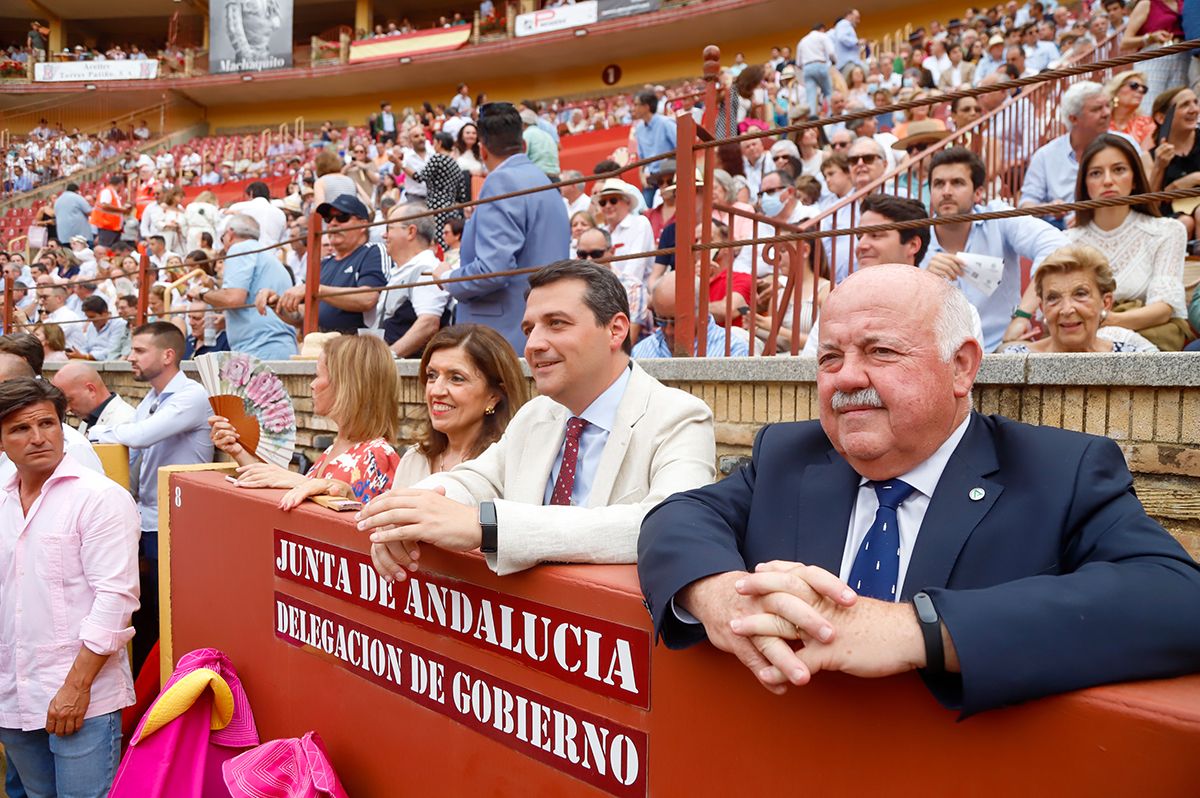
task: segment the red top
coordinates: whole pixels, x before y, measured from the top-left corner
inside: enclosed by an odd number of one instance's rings
[[[1169,8],[1162,0],[1150,0],[1146,19],[1142,26],[1140,33],[1144,34],[1153,32],[1164,31],[1170,32],[1175,38],[1180,39],[1184,38],[1180,12]]]
[[[732,272],[732,290],[748,302],[754,302],[756,297],[754,280],[749,274],[742,272]],[[727,272],[722,272],[714,275],[710,278],[709,299],[710,305],[719,301],[723,304],[726,296],[727,286]],[[732,326],[743,327],[744,323],[741,315],[737,313],[738,308],[735,302],[733,309],[734,316]]]
[[[372,498],[386,491],[391,487],[400,457],[393,447],[382,437],[356,444],[344,453],[329,460],[329,449],[323,452],[306,476],[338,480],[350,484],[355,498],[365,504]]]

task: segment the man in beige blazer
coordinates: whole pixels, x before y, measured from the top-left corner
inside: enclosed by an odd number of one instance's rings
[[[482,549],[491,568],[503,576],[543,562],[634,563],[641,520],[652,507],[674,493],[710,483],[714,480],[715,441],[711,411],[705,403],[689,394],[663,385],[631,361],[627,294],[614,274],[605,267],[581,261],[563,261],[534,273],[521,326],[528,338],[525,355],[540,395],[520,408],[501,439],[479,457],[422,481],[410,489],[396,489],[371,501],[359,515],[359,529],[372,531],[372,558],[384,578],[404,579],[406,570],[416,570],[420,542],[452,550]]]

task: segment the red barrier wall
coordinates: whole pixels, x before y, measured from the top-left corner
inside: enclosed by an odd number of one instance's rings
[[[495,577],[477,555],[424,550],[417,603],[402,585],[391,610],[372,587],[365,537],[352,527],[351,517],[309,506],[286,515],[274,507],[282,492],[237,490],[219,473],[173,473],[162,500],[163,656],[168,669],[184,652],[209,645],[226,651],[239,671],[264,740],[318,729],[351,796],[438,795],[870,795],[1195,795],[1195,752],[1200,749],[1200,677],[1096,688],[962,721],[936,703],[914,674],[874,681],[826,674],[781,698],[769,695],[737,661],[705,644],[681,653],[651,646],[649,624],[632,566],[545,566],[504,578]],[[523,646],[532,637],[542,660],[530,656]],[[545,618],[545,646],[536,642]]]
[[[610,157],[615,149],[628,145],[631,128],[627,126],[598,130],[580,134],[562,136],[560,142],[560,170],[576,169],[585,175],[593,174],[595,165]],[[641,185],[637,169],[624,172],[621,177],[635,186]],[[587,190],[591,193],[593,184],[589,182]],[[630,152],[631,159],[636,159],[636,152]]]
[[[197,195],[206,190],[212,191],[217,197],[219,206],[241,201],[246,199],[245,189],[256,180],[247,180],[235,181],[209,186],[192,185],[184,188],[184,203],[194,200]],[[267,183],[273,198],[283,198],[291,178],[285,176],[264,178],[261,182]]]

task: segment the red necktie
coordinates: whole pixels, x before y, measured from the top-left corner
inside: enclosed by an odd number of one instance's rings
[[[550,500],[550,505],[571,505],[571,500],[575,477],[579,451],[579,439],[588,422],[578,417],[571,417],[567,423],[563,458]]]

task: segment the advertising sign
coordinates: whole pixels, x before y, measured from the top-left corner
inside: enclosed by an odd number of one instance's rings
[[[92,82],[126,80],[149,80],[157,78],[159,61],[148,60],[117,60],[38,63],[34,65],[34,79],[38,82]]]
[[[210,72],[215,74],[224,73],[253,72],[292,67],[293,0],[212,0],[209,6],[210,16]]]
[[[599,20],[597,0],[586,0],[572,5],[562,5],[516,16],[514,32],[517,37],[529,36],[577,27],[595,23]]]

